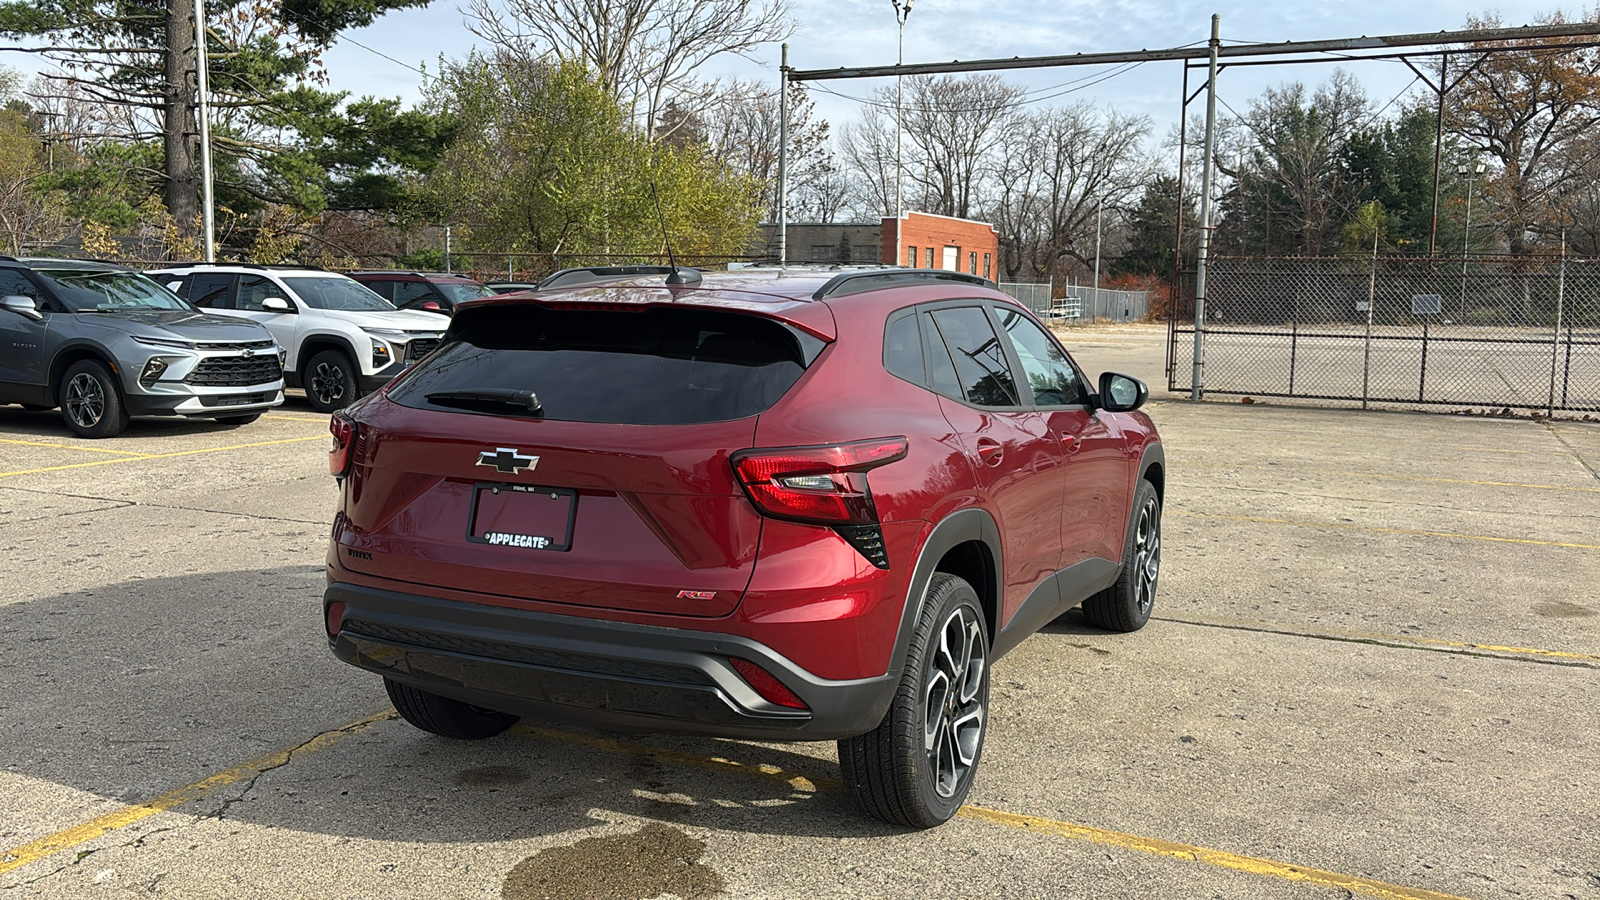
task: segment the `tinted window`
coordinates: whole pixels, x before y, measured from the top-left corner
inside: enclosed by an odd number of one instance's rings
[[[1018,356],[1034,402],[1043,406],[1075,405],[1087,403],[1087,392],[1076,370],[1056,342],[1037,325],[1020,311],[1000,308],[996,310],[1001,324],[1002,332],[1006,333]]]
[[[275,283],[266,277],[254,275],[239,276],[238,288],[233,308],[241,310],[262,311],[262,301],[268,298],[284,299],[292,307],[292,303],[281,288]]]
[[[799,341],[779,324],[752,316],[694,310],[652,310],[644,312],[556,311],[521,306],[478,310],[455,320],[443,346],[389,389],[389,399],[408,406],[505,415],[528,415],[527,409],[494,402],[495,392],[533,391],[546,419],[638,425],[688,424],[745,418],[766,410],[794,384],[804,370]],[[466,396],[476,393],[489,399],[478,401]]]
[[[423,282],[399,282],[393,283],[393,292],[392,299],[396,306],[409,306],[416,302],[428,299],[434,299],[434,295],[428,284]]]
[[[315,309],[363,311],[393,311],[394,305],[353,280],[342,276],[323,276],[319,277],[289,277],[282,280],[308,306]]]
[[[892,374],[916,384],[924,384],[926,379],[923,361],[923,351],[915,313],[906,312],[890,322],[886,328],[883,359],[886,370]]]
[[[363,281],[362,284],[385,299],[393,300],[394,286],[395,283],[391,281]]]
[[[964,400],[965,396],[949,353],[937,329],[928,313],[922,313],[921,319],[924,349],[930,388],[941,395],[957,400]]]
[[[441,283],[434,286],[444,294],[451,305],[469,300],[487,296],[493,296],[495,292],[484,285],[471,283]]]
[[[980,406],[1014,406],[1018,404],[1016,388],[1003,350],[983,309],[976,307],[959,307],[935,310],[932,315],[951,357],[967,401]]]
[[[197,306],[213,308],[230,308],[229,295],[235,276],[224,273],[193,273],[182,287],[185,292],[184,296]]]
[[[39,289],[20,271],[13,269],[0,269],[0,297],[13,296],[24,296],[35,300],[36,307],[42,299]]]

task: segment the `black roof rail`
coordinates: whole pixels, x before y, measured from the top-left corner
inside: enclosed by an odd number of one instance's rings
[[[694,268],[659,265],[618,265],[575,268],[558,271],[539,282],[538,289],[542,290],[557,287],[568,287],[605,282],[640,275],[671,275],[676,272],[683,280],[677,283],[694,283],[702,280],[700,271]]]
[[[16,258],[9,256],[4,255],[0,255],[0,261],[9,262],[19,262]]]
[[[997,290],[997,285],[988,279],[979,276],[947,270],[927,269],[902,269],[886,268],[841,273],[828,281],[813,294],[813,299],[819,300],[893,287],[940,281],[949,281]]]

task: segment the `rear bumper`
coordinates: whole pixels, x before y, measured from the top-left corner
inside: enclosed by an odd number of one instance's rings
[[[894,675],[847,681],[819,679],[761,643],[740,636],[538,613],[335,583],[326,590],[324,604],[344,603],[342,630],[330,642],[334,654],[346,662],[418,688],[479,706],[531,717],[648,731],[675,731],[763,740],[833,740],[865,733],[880,723],[897,688]],[[775,676],[808,705],[808,711],[768,704],[732,667],[728,657],[746,658]]]

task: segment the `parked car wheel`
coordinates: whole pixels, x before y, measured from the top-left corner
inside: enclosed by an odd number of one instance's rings
[[[1095,626],[1117,632],[1130,632],[1138,630],[1146,624],[1153,608],[1158,584],[1161,550],[1161,501],[1150,481],[1141,481],[1137,490],[1125,545],[1122,569],[1115,584],[1084,602],[1082,606],[1086,618]]]
[[[302,379],[310,405],[319,412],[329,413],[343,408],[356,400],[357,389],[354,365],[345,353],[337,350],[324,350],[312,356],[308,362]]]
[[[253,413],[251,414],[228,416],[221,416],[215,417],[215,421],[222,425],[235,427],[247,425],[259,420],[261,413]]]
[[[921,828],[933,827],[950,819],[965,800],[977,768],[986,728],[989,681],[987,626],[975,591],[964,579],[940,573],[932,579],[908,652],[897,693],[882,723],[870,733],[837,742],[843,777],[859,809],[889,823]]]
[[[469,740],[488,738],[503,732],[518,721],[519,717],[510,714],[479,708],[463,702],[431,693],[385,678],[385,686],[392,703],[403,719],[412,725],[427,732],[451,738]]]
[[[96,439],[117,436],[127,427],[129,416],[123,404],[114,377],[105,365],[95,360],[81,360],[68,368],[57,391],[63,418],[69,428],[80,437]]]

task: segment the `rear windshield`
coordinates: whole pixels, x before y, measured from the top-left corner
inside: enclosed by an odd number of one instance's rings
[[[805,369],[799,340],[781,324],[753,316],[696,310],[651,310],[639,312],[548,310],[530,305],[476,310],[467,321],[457,318],[443,346],[399,381],[387,394],[391,400],[410,407],[583,422],[643,425],[693,424],[747,418],[765,411],[793,386]]]

